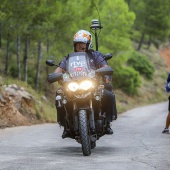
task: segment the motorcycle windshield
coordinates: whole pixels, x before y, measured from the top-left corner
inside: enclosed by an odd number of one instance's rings
[[[67,70],[69,74],[71,79],[75,80],[76,79],[80,79],[86,77],[87,77],[91,70],[90,67],[89,63],[88,54],[84,52],[74,52],[70,54],[69,55],[67,63]]]

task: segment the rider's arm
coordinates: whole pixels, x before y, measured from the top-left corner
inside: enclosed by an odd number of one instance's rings
[[[59,73],[65,72],[66,68],[66,58],[68,57],[64,57],[64,59],[59,63],[59,67],[58,67],[53,71]]]
[[[170,81],[170,73],[168,74],[167,83],[169,83]]]
[[[58,67],[53,71],[57,73],[62,73],[63,71],[64,70],[60,67]]]
[[[165,89],[168,94],[170,91],[170,72],[167,79],[167,82],[165,86]]]
[[[100,60],[103,62],[100,63],[98,67],[100,68],[103,67],[107,67],[108,65],[106,61],[104,61],[106,60],[102,61],[103,60],[102,54],[103,55],[102,53],[98,53],[98,58],[99,62]],[[109,83],[111,83],[111,76],[109,75],[105,75],[103,78],[104,82],[108,84]]]

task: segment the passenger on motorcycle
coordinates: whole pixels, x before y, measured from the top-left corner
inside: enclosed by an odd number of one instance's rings
[[[97,51],[92,50],[92,36],[89,31],[84,30],[80,30],[74,35],[73,40],[74,51],[77,52],[84,52],[88,53],[89,59],[89,61],[91,69],[95,70],[102,67],[106,67],[107,66],[107,62],[104,60],[103,62],[103,54]],[[113,134],[113,131],[110,126],[110,122],[117,119],[117,112],[116,107],[115,96],[112,91],[111,78],[111,77],[106,75],[103,79],[104,80],[105,90],[104,88],[104,93],[101,103],[102,101],[102,111],[106,113],[107,119],[108,120],[107,125],[106,134]],[[64,126],[64,130],[62,136],[62,138],[65,138],[69,136],[69,133],[66,129],[65,122],[65,117],[66,115],[64,107],[57,107],[57,105],[56,104],[58,121],[61,126]],[[65,72],[66,70],[66,65],[68,56],[67,56],[63,59],[64,60],[60,62],[59,67],[56,68],[54,72]],[[68,111],[72,110],[72,105],[70,104],[67,105],[67,109]],[[101,64],[96,64],[99,63]]]

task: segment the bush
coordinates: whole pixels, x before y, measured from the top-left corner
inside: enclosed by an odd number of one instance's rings
[[[154,66],[150,61],[147,56],[141,55],[136,52],[133,52],[131,57],[128,59],[127,63],[141,74],[145,76],[147,79],[152,80],[153,78],[154,70]]]
[[[18,70],[16,66],[14,65],[10,67],[9,71],[9,75],[14,78],[17,78],[18,76]]]
[[[29,85],[33,88],[35,88],[35,74],[36,76],[35,71],[36,70],[28,68],[28,70],[27,75],[28,73],[27,81]]]
[[[123,89],[121,90],[130,95],[138,94],[137,93],[138,86],[139,88],[141,84],[140,75],[139,77],[139,72],[135,71],[133,68],[129,67],[122,67],[118,68],[119,67],[115,68],[113,76],[113,86],[117,87],[118,88]]]

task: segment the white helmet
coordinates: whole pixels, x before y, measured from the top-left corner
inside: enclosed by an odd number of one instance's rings
[[[74,35],[73,39],[74,51],[77,49],[75,49],[75,45],[77,42],[81,42],[86,44],[86,49],[88,50],[92,49],[92,36],[89,31],[84,30],[80,30]]]

